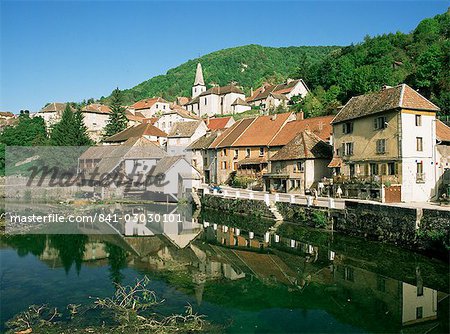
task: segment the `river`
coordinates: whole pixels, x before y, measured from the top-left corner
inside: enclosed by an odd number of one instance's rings
[[[79,304],[90,302],[89,296],[105,297],[114,294],[114,283],[130,284],[144,275],[150,278],[150,286],[164,302],[160,311],[168,314],[183,311],[186,305],[191,304],[196,312],[206,315],[208,321],[219,325],[226,333],[364,333],[369,332],[410,333],[449,333],[449,267],[447,263],[392,246],[317,230],[286,224],[277,238],[264,236],[268,222],[246,217],[212,212],[202,212],[196,225],[186,228],[181,227],[179,233],[139,237],[125,237],[121,235],[6,235],[0,238],[0,316],[1,330],[5,331],[5,321],[32,304],[47,304],[63,308],[70,303]],[[245,228],[254,224],[253,232]]]

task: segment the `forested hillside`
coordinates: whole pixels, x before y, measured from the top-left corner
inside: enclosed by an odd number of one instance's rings
[[[265,81],[279,82],[286,79],[289,75],[293,74],[301,61],[306,58],[309,63],[313,64],[322,60],[332,51],[339,47],[289,47],[281,48],[265,47],[257,45],[246,45],[217,51],[189,61],[175,68],[169,70],[166,74],[154,77],[130,89],[124,90],[125,103],[132,103],[143,98],[155,96],[161,96],[172,101],[176,96],[191,96],[191,88],[194,80],[196,66],[198,62],[202,63],[205,82],[209,88],[212,82],[223,86],[234,81],[245,89],[248,94],[250,87],[256,87]]]
[[[405,34],[399,32],[373,37],[367,36],[361,43],[344,47],[295,47],[277,48],[249,45],[217,51],[187,62],[167,72],[167,74],[154,77],[130,89],[124,90],[125,102],[130,103],[146,97],[161,96],[172,101],[176,96],[189,96],[194,77],[196,64],[201,61],[207,86],[213,83],[224,85],[234,81],[248,93],[251,87],[258,87],[263,81],[280,82],[289,77],[296,78],[303,78],[313,92],[305,99],[298,102],[295,108],[304,110],[307,116],[334,112],[338,106],[347,102],[350,97],[372,91],[379,90],[382,85],[394,85],[405,82],[430,99],[442,109],[442,114],[450,115],[450,44],[449,40],[450,28],[450,12],[421,21],[413,32]],[[108,99],[102,98],[103,103]]]
[[[303,78],[313,90],[313,94],[303,103],[304,108],[318,112],[322,109],[332,109],[337,104],[344,103],[353,96],[380,89],[382,85],[396,85],[403,82],[418,90],[421,94],[430,99],[442,109],[442,113],[448,115],[450,110],[450,43],[449,39],[450,29],[450,12],[421,21],[413,32],[406,34],[400,32],[373,37],[367,36],[362,43],[345,47],[335,51],[327,58],[319,62],[311,63],[307,60],[302,60],[294,77]]]

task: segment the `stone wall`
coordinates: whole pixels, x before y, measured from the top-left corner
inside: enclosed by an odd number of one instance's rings
[[[211,195],[203,195],[201,199],[201,203],[202,207],[228,212],[251,215],[259,217],[275,218],[273,214],[266,205],[264,201],[257,200],[224,198],[219,196]]]
[[[346,201],[346,213],[335,217],[333,226],[335,230],[349,235],[358,236],[362,236],[369,239],[395,244],[411,246],[416,243],[416,232],[415,234],[417,214],[416,209],[397,207],[388,207],[381,205],[356,203],[358,202]]]

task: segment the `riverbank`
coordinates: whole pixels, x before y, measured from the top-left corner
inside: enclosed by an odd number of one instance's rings
[[[349,235],[396,245],[413,251],[425,253],[430,256],[448,260],[449,241],[450,235],[450,210],[414,208],[397,206],[391,206],[353,201],[339,200],[339,207],[331,200],[319,204],[307,199],[304,203],[296,203],[296,198],[290,197],[288,201],[282,201],[281,197],[267,194],[259,198],[254,195],[243,199],[241,193],[234,197],[230,197],[228,193],[202,193],[201,202],[203,208],[211,209],[259,217],[266,217],[276,218],[271,208],[275,207],[284,220],[295,224],[334,231]]]

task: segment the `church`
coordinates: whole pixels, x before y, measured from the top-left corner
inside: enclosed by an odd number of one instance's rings
[[[243,91],[235,85],[217,86],[207,89],[204,81],[202,67],[199,62],[197,66],[194,84],[192,88],[192,99],[184,106],[187,110],[201,117],[207,117],[212,116],[238,113],[246,111],[251,109],[251,106],[245,102],[245,95]]]

